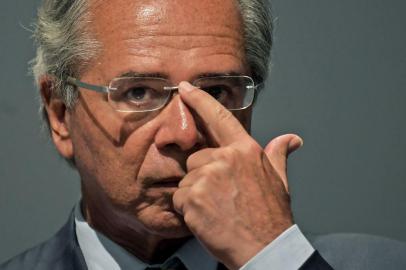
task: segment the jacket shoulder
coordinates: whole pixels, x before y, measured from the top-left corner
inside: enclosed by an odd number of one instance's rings
[[[34,270],[39,270],[56,269],[54,270],[86,269],[84,262],[83,256],[77,243],[76,236],[74,232],[74,218],[72,214],[67,223],[50,239],[22,253],[0,265],[0,270],[23,270],[27,269]]]
[[[328,262],[336,269],[344,269],[348,270],[355,269],[367,269],[371,270],[378,269],[406,269],[406,243],[384,237],[364,234],[350,233],[335,233],[315,237],[312,242],[313,245]]]

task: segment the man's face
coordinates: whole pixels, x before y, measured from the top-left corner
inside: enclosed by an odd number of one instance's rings
[[[194,114],[182,101],[176,93],[164,109],[151,113],[124,113],[115,111],[108,103],[105,95],[87,90],[81,89],[79,101],[69,117],[69,127],[75,161],[83,182],[83,193],[88,221],[96,227],[104,227],[102,231],[131,229],[139,233],[147,233],[169,238],[183,237],[189,234],[182,218],[172,209],[172,194],[177,189],[177,184],[187,172],[185,166],[188,155],[204,147],[213,147],[207,137],[204,129]],[[231,72],[250,75],[245,62],[241,23],[236,4],[231,0],[190,0],[168,1],[163,0],[137,1],[111,0],[109,1],[90,1],[93,18],[91,28],[102,45],[101,53],[79,79],[85,82],[102,85],[107,85],[114,78],[128,73],[159,74],[166,77],[174,86],[183,81],[191,81],[205,74],[222,74]],[[241,121],[248,130],[250,119],[250,109],[238,114]]]

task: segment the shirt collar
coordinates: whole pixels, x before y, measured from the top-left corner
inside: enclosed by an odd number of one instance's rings
[[[75,208],[75,229],[78,242],[89,270],[95,270],[106,269],[117,270],[126,269],[143,270],[149,266],[157,266],[146,264],[117,244],[99,232],[90,227],[83,217],[79,202]],[[187,269],[202,270],[215,270],[217,266],[217,262],[216,261],[195,238],[193,238],[187,242],[169,258],[177,257],[183,262]]]

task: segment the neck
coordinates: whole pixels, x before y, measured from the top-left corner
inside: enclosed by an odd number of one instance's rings
[[[148,264],[161,264],[166,260],[188,240],[186,239],[159,239],[150,237],[149,239],[145,239],[142,241],[143,245],[135,245],[131,242],[127,241],[120,241],[121,238],[111,239],[123,247],[129,252],[135,256],[139,259]]]

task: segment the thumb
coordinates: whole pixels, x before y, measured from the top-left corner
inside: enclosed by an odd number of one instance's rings
[[[264,151],[269,159],[274,168],[281,178],[284,184],[287,191],[289,190],[288,186],[287,171],[287,161],[289,154],[300,148],[303,144],[302,138],[295,134],[286,134],[277,137],[270,141],[266,147],[265,147]]]

